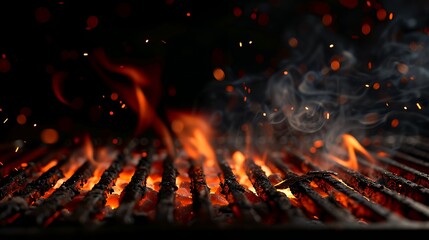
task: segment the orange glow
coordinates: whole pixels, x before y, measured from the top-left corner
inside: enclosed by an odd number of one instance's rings
[[[26,123],[27,119],[25,115],[21,114],[19,114],[16,119],[18,123],[18,124],[23,125]]]
[[[400,64],[397,64],[397,70],[402,74],[407,74],[409,70],[409,68],[406,64],[402,63],[398,63]]]
[[[242,14],[242,10],[238,7],[234,7],[233,12],[234,16],[237,17],[241,16]]]
[[[226,86],[226,89],[224,89],[228,92],[233,92],[234,91],[234,87],[230,85]]]
[[[368,35],[371,31],[371,26],[368,24],[366,23],[362,25],[362,29],[361,29],[363,34],[366,35]]]
[[[51,168],[55,166],[55,164],[56,166],[58,162],[57,160],[53,160],[49,162],[49,163],[42,167],[40,171],[43,173],[47,171]]]
[[[316,148],[321,148],[324,144],[322,140],[316,140],[315,142],[314,140],[313,146]]]
[[[391,12],[389,15],[389,20],[393,20],[394,14]]]
[[[391,122],[391,126],[394,128],[396,128],[399,124],[399,120],[397,119],[393,119]]]
[[[378,90],[380,88],[380,84],[377,82],[378,83],[374,83],[373,88],[374,90]]]
[[[382,151],[378,151],[380,152],[377,152],[377,156],[382,157],[387,157],[391,156],[387,153]]]
[[[89,18],[88,16],[87,23],[87,27],[88,29],[92,29],[96,27],[98,25],[98,21],[99,22],[97,17],[95,16],[90,16]]]
[[[224,71],[220,68],[216,68],[215,70],[214,68],[213,74],[214,78],[219,81],[220,81],[224,80],[225,76],[225,75]]]
[[[378,19],[379,20],[381,21],[386,19],[387,15],[387,13],[385,9],[379,9],[376,14]]]
[[[334,71],[336,71],[340,69],[340,62],[337,60],[332,60],[331,65],[331,69]]]
[[[131,180],[132,176],[133,176],[135,171],[135,167],[133,166],[127,166],[119,175],[116,181],[114,186],[112,187],[113,191],[107,198],[106,206],[108,206],[113,209],[117,208],[119,205],[120,196],[122,192],[126,186]]]
[[[116,93],[112,93],[111,96],[110,95],[112,101],[116,101],[118,98],[118,94]]]
[[[85,134],[83,138],[83,149],[84,157],[89,161],[94,164],[96,164],[94,157],[94,150],[91,139],[89,134]]]
[[[179,141],[183,146],[185,151],[191,158],[195,160],[200,160],[203,156],[205,159],[205,163],[209,166],[216,166],[215,158],[215,154],[210,142],[213,132],[207,120],[200,116],[177,112],[173,111],[169,111],[168,114],[169,118],[172,123],[172,129],[177,136]]]
[[[332,24],[332,20],[333,20],[331,15],[327,14],[326,14],[324,15],[323,15],[322,19],[322,23],[326,26],[328,26]]]
[[[70,102],[66,100],[64,96],[63,95],[63,85],[66,75],[64,72],[58,72],[52,75],[52,88],[54,92],[55,95],[60,102],[66,105],[70,106]]]
[[[46,143],[47,144],[52,144],[56,143],[59,139],[59,135],[57,131],[56,130],[51,128],[43,129],[40,135],[42,142]]]
[[[163,141],[171,157],[175,155],[174,145],[168,129],[164,123],[157,114],[155,109],[160,101],[162,95],[161,74],[161,65],[156,63],[140,66],[130,63],[124,64],[116,63],[107,57],[105,53],[102,49],[97,49],[89,57],[95,69],[108,85],[117,92],[118,96],[121,96],[130,108],[136,113],[138,119],[135,134],[137,136],[143,133],[147,128],[152,127]],[[124,75],[130,79],[132,84],[122,82],[111,79],[105,70]]]
[[[372,68],[372,62],[370,60],[368,63],[368,69],[371,70]]]
[[[298,44],[298,40],[295,38],[293,37],[288,40],[289,45],[293,48],[296,48]]]
[[[244,154],[240,151],[235,151],[232,155],[232,162],[230,162],[231,167],[238,181],[241,185],[245,186],[250,190],[255,193],[256,193],[256,191],[253,186],[251,182],[248,178],[244,168],[244,163],[246,158]]]
[[[368,152],[365,149],[358,141],[356,138],[349,134],[343,134],[342,137],[342,142],[343,148],[347,150],[348,154],[348,159],[342,159],[331,154],[331,158],[340,164],[344,166],[354,170],[358,170],[358,162],[356,154],[356,151],[360,152],[360,153],[366,157],[366,159],[373,163],[375,162],[375,160],[373,156]]]

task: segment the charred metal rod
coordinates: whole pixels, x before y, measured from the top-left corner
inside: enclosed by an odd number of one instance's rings
[[[51,189],[60,178],[64,177],[61,167],[65,162],[65,158],[63,160],[38,177],[38,178],[27,185],[25,187],[23,190],[15,192],[13,196],[6,201],[0,204],[0,221],[4,220],[10,217],[15,214],[23,211],[28,209],[34,202],[42,196],[50,189]]]
[[[191,164],[189,171],[189,175],[191,179],[190,191],[191,191],[193,202],[193,209],[196,214],[197,222],[202,222],[206,223],[209,222],[213,222],[214,212],[210,199],[210,190],[206,182],[203,167],[201,162],[193,159],[188,159]]]
[[[152,156],[149,151],[148,155],[140,158],[137,166],[133,176],[130,181],[124,189],[121,194],[119,207],[113,212],[113,219],[120,222],[125,223],[132,223],[133,221],[132,214],[133,216],[133,210],[136,204],[139,200],[143,198],[146,193],[146,180],[149,175],[151,167],[152,160]]]
[[[163,165],[163,171],[162,180],[160,184],[160,189],[158,193],[158,199],[156,207],[156,213],[155,220],[162,223],[175,223],[175,218],[174,214],[175,204],[176,192],[178,188],[176,185],[176,178],[178,174],[177,170],[174,165],[174,162],[172,157],[168,155],[164,160]]]
[[[51,217],[58,211],[60,210],[76,196],[79,194],[81,189],[87,181],[92,175],[95,169],[95,167],[91,162],[87,161],[81,165],[75,173],[46,199],[39,205],[35,209],[28,212],[19,219],[19,223],[28,224],[34,224],[43,225]]]
[[[350,169],[328,158],[326,158],[320,165],[333,171],[337,172],[340,179],[360,193],[377,203],[405,217],[416,220],[429,220],[429,208],[407,197],[403,196],[380,184],[375,182],[358,172]]]
[[[23,151],[19,153],[15,153],[15,157],[14,155],[13,158],[9,159],[6,161],[1,161],[1,162],[3,166],[0,170],[0,175],[2,176],[6,175],[11,171],[18,168],[23,164],[28,164],[32,161],[36,166],[43,165],[45,159],[46,159],[52,155],[45,156],[45,154],[51,149],[47,146],[41,145],[43,146],[34,146],[30,149],[26,150],[21,150]],[[52,153],[55,154],[55,151],[52,151]]]
[[[364,217],[371,220],[376,221],[380,221],[384,220],[395,221],[400,217],[394,214],[386,208],[378,204],[375,204],[357,192],[351,189],[343,183],[331,175],[327,175],[315,179],[316,183],[324,190],[327,192],[332,192],[332,188],[342,193],[354,202],[357,206],[352,208],[351,211],[360,217]],[[293,161],[296,165],[305,167],[312,171],[319,171],[322,170],[312,162],[307,160],[302,156],[298,154],[290,154],[288,159]],[[363,208],[366,211],[362,211]]]
[[[306,180],[305,182],[301,181],[297,181],[291,184],[289,187],[294,195],[296,195],[298,199],[308,199],[312,201],[319,209],[317,214],[318,218],[324,221],[332,221],[353,222],[357,222],[356,218],[343,208],[339,208],[338,205],[333,204],[328,198],[324,198],[319,194],[310,186],[309,187],[309,182],[315,178],[323,177],[326,175],[330,176],[330,174],[323,174],[319,176],[315,174],[311,178]],[[268,165],[272,168],[277,168],[285,177],[285,179],[296,179],[300,177],[290,170],[287,165],[282,162],[281,159],[270,157],[268,160]],[[270,166],[270,165],[274,164],[276,166]]]
[[[259,197],[265,201],[276,213],[278,213],[277,217],[280,222],[288,222],[301,221],[305,219],[304,215],[300,209],[293,206],[290,201],[284,193],[280,192],[273,186],[263,170],[256,164],[254,162],[252,158],[247,158],[244,163],[244,167],[247,175],[252,183]]]
[[[112,191],[112,187],[114,186],[117,179],[119,175],[122,170],[125,163],[125,156],[121,153],[111,164],[103,173],[98,183],[88,192],[86,194],[83,199],[79,202],[69,218],[70,221],[77,222],[83,224],[88,223],[92,218],[96,214],[100,212],[104,207],[107,201],[107,197]]]
[[[26,163],[26,167],[22,165],[17,167],[10,171],[8,175],[0,179],[0,200],[4,199],[5,197],[10,196],[17,191],[22,189],[25,185],[34,179],[35,173],[39,171],[42,166],[46,165],[50,161],[57,157],[64,158],[64,149],[57,150],[39,159],[40,154],[42,154],[46,151],[46,147],[42,147],[35,150],[20,158],[18,162]],[[13,164],[9,164],[2,170],[8,169],[16,165],[15,162]]]
[[[381,157],[377,157],[377,164],[389,171],[406,179],[422,186],[426,188],[429,188],[429,175],[425,173],[419,171],[400,163],[393,160],[389,158]]]
[[[402,177],[394,174],[384,169],[379,166],[371,164],[365,160],[359,159],[359,171],[368,176],[375,179],[387,187],[403,195],[411,198],[415,200],[424,204],[429,203],[429,189],[417,184]]]
[[[412,155],[427,162],[429,161],[429,155],[427,146],[421,146],[417,145],[417,149],[416,146],[411,146],[407,144],[403,144],[405,145],[400,146],[399,151],[404,152],[408,154]]]
[[[381,150],[386,153],[393,158],[398,162],[408,166],[425,173],[429,175],[429,162],[418,158],[415,156],[409,154],[408,152],[406,153],[399,151],[392,150],[384,147],[380,147],[380,148],[376,150]]]
[[[22,189],[23,185],[29,181],[30,179],[31,172],[34,171],[35,167],[33,163],[28,163],[30,164],[26,167],[22,167],[13,171],[8,175],[1,180],[0,185],[0,200],[1,200],[19,190]]]
[[[234,214],[241,222],[246,223],[256,223],[261,221],[261,218],[252,206],[247,198],[244,193],[245,191],[244,187],[240,185],[235,176],[232,170],[222,154],[219,152],[217,152],[217,161],[220,168],[223,174],[220,175],[220,185],[222,189],[222,193],[225,195],[228,202]]]

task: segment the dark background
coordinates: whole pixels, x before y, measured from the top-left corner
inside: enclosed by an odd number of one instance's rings
[[[226,76],[222,84],[232,84],[243,76],[263,73],[267,75],[277,70],[281,63],[291,55],[288,41],[296,31],[303,16],[309,15],[321,21],[324,15],[332,16],[332,23],[326,26],[326,31],[339,36],[347,44],[352,44],[363,47],[374,45],[373,39],[379,30],[388,24],[387,18],[382,21],[377,19],[377,9],[384,8],[388,14],[393,11],[395,18],[412,16],[418,19],[426,15],[427,6],[426,1],[359,1],[355,0],[305,1],[292,1],[206,0],[115,0],[111,1],[40,0],[36,1],[1,1],[0,6],[0,126],[2,137],[8,139],[31,138],[45,127],[53,127],[63,132],[73,133],[77,129],[107,129],[118,132],[132,132],[136,115],[130,110],[122,110],[116,101],[110,101],[110,94],[115,91],[108,87],[92,67],[84,53],[91,54],[94,49],[102,48],[113,59],[129,61],[143,65],[155,62],[161,66],[160,78],[163,86],[162,107],[190,109],[207,104],[207,90],[215,82],[212,71],[216,68],[224,69]],[[55,97],[52,87],[52,76],[59,72],[67,73],[64,83],[64,95],[75,107],[64,105]],[[372,25],[372,31],[368,36],[362,33],[363,22]],[[20,113],[26,115],[26,123],[21,126],[15,119]],[[91,16],[96,16],[97,24],[87,22]],[[255,94],[261,94],[264,90],[255,88]],[[108,115],[111,110],[117,113],[113,116]],[[111,77],[120,79],[124,77],[112,75]]]

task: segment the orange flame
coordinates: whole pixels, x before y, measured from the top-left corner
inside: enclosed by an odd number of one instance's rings
[[[71,106],[70,102],[66,100],[64,96],[63,95],[63,85],[65,77],[65,73],[63,72],[56,72],[52,77],[52,87],[55,95],[60,102],[66,105]]]
[[[173,131],[177,136],[187,154],[194,160],[198,160],[204,157],[204,164],[210,167],[216,166],[215,157],[215,153],[212,147],[209,139],[213,136],[213,132],[207,121],[203,117],[175,111],[169,111],[168,114],[170,120],[171,118],[172,127]]]
[[[94,164],[96,164],[94,157],[94,150],[90,135],[89,137],[89,134],[85,134],[83,140],[83,153],[85,158],[89,161]]]
[[[156,113],[155,109],[159,103],[162,92],[162,90],[160,79],[160,65],[156,64],[145,66],[144,68],[136,66],[132,64],[121,64],[113,63],[106,55],[102,49],[97,49],[90,55],[90,59],[95,69],[107,84],[119,94],[126,101],[128,106],[137,114],[138,120],[134,135],[138,135],[148,128],[153,127],[155,131],[159,134],[168,150],[170,155],[174,155],[174,145],[168,129],[160,118]],[[131,84],[113,80],[102,70],[105,69],[111,72],[121,74],[127,77],[131,80]]]
[[[331,158],[342,165],[349,168],[354,170],[358,170],[358,162],[357,158],[356,151],[360,153],[364,156],[366,157],[366,159],[373,163],[375,162],[375,158],[363,147],[355,137],[349,134],[343,134],[342,137],[342,143],[344,150],[347,150],[348,155],[348,159],[345,160],[335,156],[331,154]]]
[[[256,193],[256,191],[253,186],[246,173],[244,167],[244,163],[246,159],[246,156],[240,151],[235,151],[232,155],[232,160],[231,167],[238,180],[241,185],[245,186],[250,190],[255,193]]]

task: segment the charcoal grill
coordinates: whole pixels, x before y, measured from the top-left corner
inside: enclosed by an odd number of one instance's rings
[[[99,146],[98,149],[108,149],[114,153],[112,159],[100,167],[100,163],[83,158],[78,162],[73,157],[77,146],[69,147],[35,146],[3,160],[1,184],[1,222],[0,233],[9,236],[77,236],[84,234],[98,236],[115,234],[173,230],[207,230],[245,232],[256,230],[330,230],[415,229],[428,230],[429,210],[429,166],[425,158],[428,154],[424,144],[406,145],[396,150],[388,146],[376,146],[367,148],[377,161],[371,162],[359,156],[359,170],[351,169],[323,155],[301,153],[285,146],[269,153],[263,161],[247,155],[238,167],[233,161],[231,147],[218,147],[216,151],[216,164],[208,166],[204,158],[194,159],[182,153],[174,159],[164,152],[162,146],[137,143],[133,148],[116,146]],[[252,190],[242,182],[238,169],[242,169],[252,186]],[[129,172],[125,181],[121,174]],[[115,187],[121,187],[121,193],[116,192]],[[134,139],[134,142],[148,142]]]

